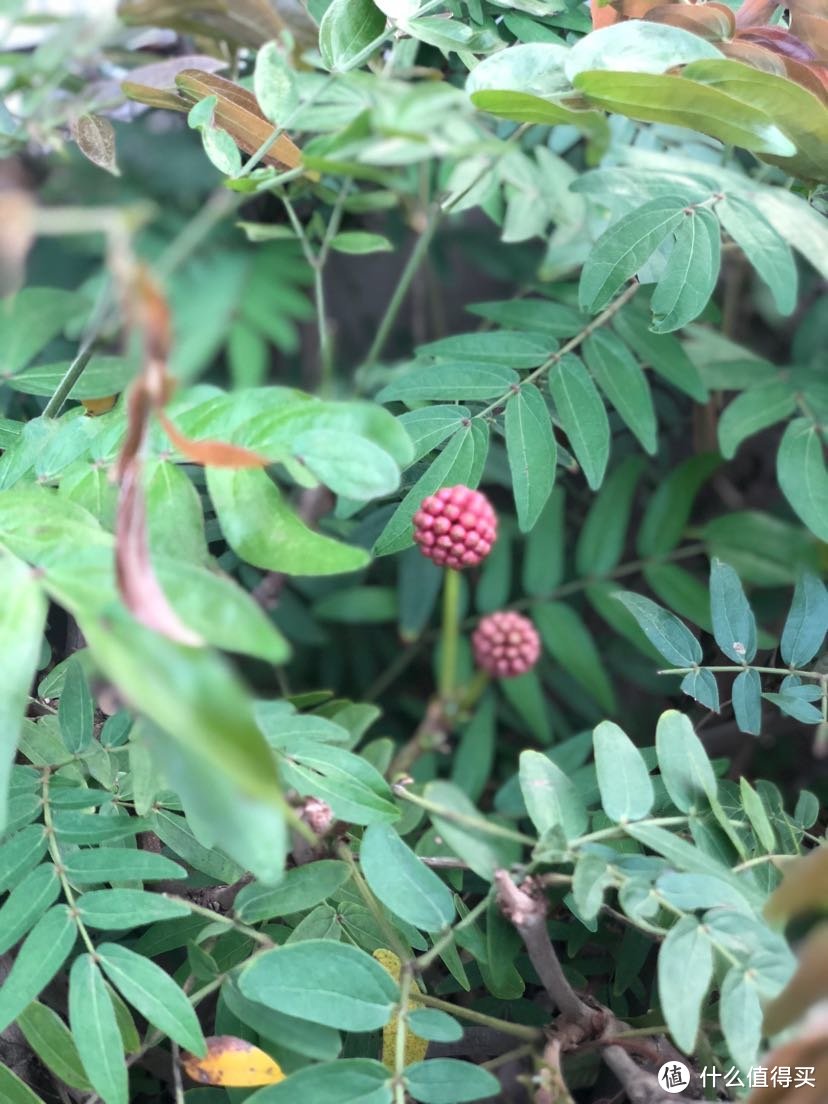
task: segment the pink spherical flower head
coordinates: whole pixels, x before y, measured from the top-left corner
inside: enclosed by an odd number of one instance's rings
[[[477,565],[487,556],[497,536],[497,517],[489,500],[480,492],[461,485],[449,488],[444,488],[425,498],[413,518],[414,538],[421,551],[438,565],[456,569],[460,569]]]
[[[500,678],[516,677],[530,671],[537,662],[540,652],[540,642],[538,634],[532,622],[516,612],[500,611],[487,616],[480,621],[472,636],[472,644],[476,665],[493,677]]]

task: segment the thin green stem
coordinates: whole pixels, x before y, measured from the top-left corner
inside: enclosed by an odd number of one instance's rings
[[[406,1092],[404,1078],[406,1042],[407,1022],[410,996],[413,980],[410,964],[404,963],[402,968],[400,980],[400,997],[398,1007],[398,1017],[396,1026],[394,1060],[394,1098],[395,1104],[405,1104]]]
[[[463,917],[460,921],[445,932],[437,939],[429,950],[416,958],[416,965],[418,971],[423,972],[433,963],[454,940],[457,932],[470,925],[487,909],[491,894],[487,894],[482,900]]]
[[[531,1042],[539,1042],[543,1037],[543,1032],[539,1029],[533,1028],[490,1016],[427,994],[422,993],[417,996],[417,1001],[426,1006],[444,1011],[455,1017]]]
[[[251,926],[237,920],[230,916],[225,915],[196,904],[190,900],[170,893],[163,893],[162,897],[187,907],[191,912],[203,916],[216,923],[223,924],[240,932],[266,948],[271,948],[275,946],[274,941],[264,933]]]
[[[606,839],[626,836],[625,828],[621,825],[611,827],[596,831],[572,841],[570,846],[576,848],[584,844]],[[646,819],[635,822],[637,826],[673,827],[687,824],[690,818],[685,816]]]
[[[187,260],[224,218],[236,211],[249,198],[246,194],[231,192],[222,188],[214,192],[207,201],[173,240],[154,265],[154,271],[160,278],[167,278]]]
[[[363,900],[377,922],[388,942],[388,947],[405,963],[409,956],[408,948],[403,944],[395,929],[389,922],[362,874],[351,850],[344,843],[337,846],[337,854],[349,865],[354,883]]]
[[[568,341],[537,368],[526,376],[519,386],[524,387],[535,382],[562,360],[565,355],[578,347],[594,332],[610,321],[637,292],[640,285],[633,280],[622,293],[576,335]],[[481,411],[473,416],[483,420],[510,399],[513,392],[510,390],[491,403]]]
[[[657,672],[662,675],[684,675],[702,668],[708,671],[716,673],[741,673],[748,669],[761,673],[771,674],[786,677],[792,675],[802,678],[815,679],[825,683],[826,676],[820,672],[786,668],[756,666],[751,664],[741,665],[719,665],[715,666],[699,665],[684,668],[662,669]]]
[[[81,918],[74,892],[66,876],[54,827],[49,797],[49,789],[51,772],[47,768],[44,772],[42,783],[42,792],[44,823],[48,842],[48,849],[56,870],[64,896],[80,935],[89,953],[97,960],[97,952],[94,944]]]
[[[442,699],[447,702],[454,693],[457,677],[459,637],[460,572],[449,568],[444,572],[443,589],[442,628],[439,680],[439,691]]]
[[[418,238],[407,261],[377,329],[364,362],[364,367],[371,367],[377,362],[384,348],[412,282],[426,254],[443,215],[443,210],[439,204],[432,204],[425,227]]]
[[[331,83],[333,78],[330,74],[319,83],[309,97],[301,102],[290,112],[279,126],[275,127],[261,145],[253,153],[234,179],[242,179],[250,175],[286,130],[292,125],[299,114],[313,104],[318,99]],[[304,174],[305,170],[300,168],[299,175]]]
[[[527,835],[500,825],[441,806],[421,796],[411,792],[401,785],[396,785],[392,787],[396,796],[423,809],[436,816],[474,831],[478,831],[488,835],[534,847],[537,841]]]

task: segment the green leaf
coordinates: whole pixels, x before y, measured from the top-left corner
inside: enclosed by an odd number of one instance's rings
[[[163,969],[150,960],[125,947],[110,943],[102,943],[97,949],[101,965],[108,978],[126,1000],[137,1009],[140,1014],[161,1031],[185,1048],[200,1056],[206,1055],[206,1046],[195,1011],[183,991]]]
[[[814,574],[805,571],[797,582],[791,607],[783,629],[780,646],[783,660],[792,667],[801,668],[819,652],[828,631],[828,591],[822,581]]]
[[[369,824],[377,822],[392,822],[399,818],[399,811],[393,801],[388,783],[367,760],[344,749],[328,744],[320,745],[310,741],[303,741],[290,747],[289,755],[281,759],[281,769],[285,784],[294,788],[303,796],[316,796],[328,802],[337,817],[355,824]]]
[[[520,787],[529,816],[540,836],[556,828],[562,829],[567,841],[576,839],[587,831],[589,820],[584,802],[568,775],[544,754],[527,749],[520,754]]]
[[[818,428],[808,418],[796,418],[788,426],[781,441],[777,457],[777,476],[781,489],[796,514],[821,541],[828,541],[828,472],[824,455],[824,448]]]
[[[767,853],[771,853],[776,849],[777,843],[775,834],[761,798],[746,779],[743,776],[740,780],[740,795],[743,808],[760,843]]]
[[[715,639],[723,652],[737,663],[749,663],[756,655],[756,627],[754,615],[746,598],[739,578],[733,568],[714,557],[711,564],[710,583],[710,605]]]
[[[168,919],[188,916],[190,911],[186,903],[176,901],[162,894],[130,889],[105,889],[83,893],[76,901],[82,920],[88,927],[105,930],[123,930]]]
[[[593,164],[598,160],[608,145],[610,136],[606,118],[598,111],[592,110],[574,109],[565,103],[544,98],[521,91],[482,89],[471,94],[472,101],[478,109],[498,117],[524,123],[532,123],[544,126],[568,125],[575,127],[585,134],[589,143],[588,163]]]
[[[680,195],[668,195],[657,197],[621,218],[601,235],[590,252],[581,274],[579,293],[581,307],[596,313],[606,306],[626,281],[637,273],[668,235],[675,232],[685,219],[684,210],[687,201]],[[590,73],[588,77],[600,77],[606,74]],[[634,80],[632,74],[624,74],[624,79]]]
[[[201,127],[201,135],[204,151],[211,163],[223,174],[231,177],[235,176],[240,172],[242,165],[241,155],[234,139],[229,132],[219,127],[211,126]]]
[[[706,306],[718,280],[720,265],[720,230],[716,218],[707,208],[685,208],[683,220],[675,230],[676,238],[665,267],[651,298],[651,309],[655,319],[652,329],[660,333],[674,331],[694,320]]]
[[[556,473],[557,449],[549,410],[539,390],[532,385],[521,388],[506,404],[505,419],[506,444],[519,525],[522,532],[529,532],[535,525],[552,491]]]
[[[163,556],[195,564],[204,564],[208,559],[208,550],[204,532],[204,516],[200,497],[191,480],[178,464],[165,460],[150,462],[146,476],[145,489],[150,550],[153,558]]]
[[[494,1075],[481,1067],[460,1060],[447,1058],[437,1058],[414,1063],[405,1069],[406,1086],[411,1096],[425,1104],[458,1104],[501,1095],[501,1084]]]
[[[125,390],[135,374],[134,366],[126,358],[111,356],[93,356],[84,369],[83,373],[69,393],[70,398],[76,400],[102,398],[116,395]],[[48,397],[52,395],[70,367],[70,360],[54,363],[34,365],[3,381],[14,390],[24,394]]]
[[[349,624],[375,624],[397,620],[398,614],[396,591],[389,587],[354,586],[335,591],[327,595],[314,604],[312,608],[313,615],[320,620]]]
[[[220,847],[225,854],[260,880],[272,885],[282,877],[288,842],[284,812],[280,804],[255,798],[244,792],[233,779],[193,750],[187,749],[169,740],[161,730],[147,724],[143,729],[155,761],[169,784],[178,794],[190,825],[203,847]],[[197,858],[203,869],[227,868],[227,864],[216,863],[216,854],[212,852],[204,863],[202,854]],[[167,820],[165,831],[169,834],[170,824]],[[241,873],[236,873],[231,882],[238,879]],[[229,864],[237,872],[239,867]]]
[[[98,965],[90,954],[81,954],[75,960],[70,971],[69,994],[69,1017],[73,1038],[90,1084],[106,1104],[128,1104],[128,1080],[121,1036],[110,996]]]
[[[33,1001],[17,1016],[16,1021],[28,1044],[54,1076],[69,1087],[88,1092],[92,1090],[85,1075],[78,1052],[69,1030],[59,1016],[49,1007],[37,1001]]]
[[[663,73],[677,66],[701,59],[724,57],[715,45],[699,35],[668,23],[635,20],[596,30],[579,40],[566,56],[564,70],[568,79],[572,82],[578,74],[587,70],[619,70],[625,73]]]
[[[292,443],[292,456],[334,493],[361,501],[392,493],[399,485],[399,469],[393,457],[376,443],[353,433],[327,428],[313,428],[297,434]]]
[[[231,577],[208,567],[189,562],[182,558],[154,557],[153,565],[160,583],[172,606],[186,624],[211,644],[224,650],[254,656],[273,664],[283,663],[289,658],[290,650],[286,641],[256,600]]]
[[[603,710],[612,714],[617,708],[613,688],[600,653],[592,636],[581,617],[572,606],[562,602],[550,602],[535,606],[533,615],[546,649],[561,667],[595,698]]]
[[[152,827],[166,846],[187,863],[219,883],[232,884],[242,876],[244,870],[226,856],[203,845],[196,840],[185,819],[167,810],[159,809],[152,820]]]
[[[572,883],[572,895],[577,913],[586,923],[594,923],[604,901],[604,894],[607,887],[613,883],[606,859],[596,854],[586,852],[579,855],[575,865]]]
[[[602,806],[607,815],[616,823],[642,819],[651,811],[655,798],[653,787],[645,762],[639,751],[620,727],[609,721],[604,721],[595,728],[593,735],[595,761]]]
[[[219,657],[207,651],[179,645],[147,629],[123,614],[114,611],[105,621],[81,618],[81,626],[98,666],[142,712],[184,747],[191,747],[235,781],[245,792],[269,801],[279,801],[278,777],[272,756],[254,720],[250,699],[232,672]]]
[[[421,459],[470,419],[470,413],[467,408],[458,405],[438,406],[425,407],[405,412],[398,419],[414,443],[414,462]]]
[[[756,207],[740,196],[726,193],[715,205],[714,210],[723,228],[740,247],[749,261],[772,292],[778,310],[785,315],[792,313],[797,301],[798,273],[790,247]]]
[[[580,578],[591,576],[606,576],[617,566],[623,553],[635,490],[643,469],[643,463],[638,457],[628,457],[612,471],[594,500],[579,533],[575,553],[576,570]]]
[[[750,667],[738,675],[733,683],[731,691],[731,700],[736,721],[741,731],[758,736],[761,732],[761,680],[759,674]]]
[[[485,401],[506,395],[519,384],[519,376],[513,369],[500,364],[449,362],[426,366],[417,365],[414,369],[390,383],[378,393],[377,400],[384,403],[393,401],[414,402],[430,400],[442,400]]]
[[[743,441],[764,429],[788,417],[796,408],[795,395],[786,381],[772,379],[751,387],[731,401],[719,418],[718,435],[720,449],[725,459],[732,459]]]
[[[60,883],[54,866],[47,862],[37,867],[25,876],[11,891],[0,910],[0,954],[4,953],[22,938],[57,898],[60,892]]]
[[[628,591],[619,590],[614,595],[632,614],[650,641],[669,662],[677,666],[688,667],[699,664],[702,659],[702,651],[698,641],[684,624],[675,616],[645,597]]]
[[[583,353],[587,366],[605,395],[648,454],[653,455],[657,447],[657,432],[655,411],[649,385],[644,373],[624,343],[608,330],[598,330],[583,343]]]
[[[4,893],[11,887],[15,885],[26,872],[37,864],[45,853],[47,846],[47,838],[44,827],[39,824],[24,828],[13,835],[0,846],[0,893]]]
[[[133,816],[114,816],[93,815],[83,811],[59,810],[54,813],[54,828],[60,842],[75,844],[95,844],[127,838],[149,829],[151,821]]]
[[[389,252],[393,250],[392,244],[384,235],[362,231],[341,231],[331,239],[330,246],[334,251],[350,255],[361,255],[380,252]]]
[[[545,298],[523,298],[472,304],[466,307],[467,311],[510,329],[548,334],[554,338],[569,337],[579,332],[589,319],[571,307]]]
[[[50,909],[39,919],[18,950],[11,968],[0,990],[0,1031],[4,1031],[52,980],[63,965],[73,949],[77,936],[77,923],[66,905],[59,905]]]
[[[44,1104],[42,1098],[36,1094],[5,1065],[0,1065],[0,1090],[5,1104]]]
[[[64,870],[70,881],[84,885],[117,881],[145,881],[180,879],[188,876],[185,868],[162,855],[150,851],[127,848],[100,848],[70,851],[61,857]]]
[[[321,20],[319,31],[319,48],[324,64],[328,69],[343,72],[355,65],[359,58],[384,31],[386,22],[384,14],[369,0],[333,0]]]
[[[362,549],[346,545],[309,529],[288,506],[276,484],[261,470],[252,469],[240,470],[207,468],[208,488],[225,538],[236,553],[247,562],[266,570],[305,575],[324,575],[344,573],[356,570],[369,562],[369,555]],[[268,525],[262,526],[262,518],[268,518]]]
[[[719,1005],[720,1022],[731,1058],[744,1071],[755,1065],[762,1038],[763,1011],[759,989],[753,971],[741,965],[734,965],[728,971],[721,986]]]
[[[69,752],[74,755],[87,749],[92,741],[94,733],[93,727],[95,706],[89,688],[86,675],[80,663],[73,659],[68,665],[65,679],[59,702],[58,716],[62,738]]]
[[[795,152],[793,144],[765,111],[734,99],[719,90],[684,76],[600,71],[578,73],[573,84],[592,104],[639,121],[661,123],[689,128],[711,136],[723,142],[756,152],[787,156]]]
[[[0,325],[0,381],[5,382],[4,376],[14,376],[88,307],[84,297],[76,293],[56,288],[26,288],[4,302]]]
[[[254,93],[264,116],[276,127],[284,125],[298,106],[300,98],[295,75],[280,45],[275,42],[269,42],[259,49],[256,59],[253,84]]]
[[[674,710],[668,710],[659,717],[656,732],[656,749],[661,776],[668,793],[675,806],[683,813],[689,813],[705,807],[708,802],[716,798],[717,788],[716,777],[704,747],[687,716]]]
[[[396,916],[424,931],[433,932],[441,931],[454,921],[455,911],[452,893],[443,881],[409,848],[392,827],[375,823],[367,828],[360,847],[360,861],[365,878],[376,897]]]
[[[595,490],[601,485],[609,456],[610,442],[609,423],[603,401],[586,369],[577,357],[568,355],[558,363],[549,376],[548,385],[560,422],[591,489]]]
[[[46,616],[47,602],[29,566],[0,550],[0,833],[5,829],[7,822],[7,795],[10,773],[15,757],[23,719],[27,706],[28,694],[38,666],[42,634]]]
[[[413,543],[412,518],[424,498],[442,487],[467,482],[474,458],[475,447],[470,428],[464,427],[455,433],[435,460],[411,488],[405,496],[374,545],[374,554],[378,556],[386,555],[403,550]]]
[[[287,871],[278,886],[272,888],[253,883],[242,888],[235,900],[235,912],[246,924],[305,911],[325,900],[337,891],[350,878],[350,869],[346,863],[336,860],[319,860]]]
[[[699,668],[687,673],[683,678],[680,687],[683,692],[714,712],[720,712],[720,704],[717,681],[714,675],[709,671],[703,668]]]
[[[472,718],[463,728],[452,760],[451,781],[462,789],[473,802],[479,799],[488,783],[495,752],[496,735],[494,694],[488,693],[483,696]]]
[[[702,485],[720,464],[720,459],[714,454],[703,454],[691,458],[672,470],[660,483],[649,503],[638,531],[637,550],[642,557],[664,556],[679,544],[688,521],[697,493]]]
[[[644,318],[633,308],[626,308],[617,313],[612,321],[613,328],[637,355],[644,365],[649,365],[653,371],[698,402],[707,402],[708,392],[698,370],[676,337],[668,334],[655,334],[648,327]]]
[[[457,1042],[463,1037],[463,1029],[460,1023],[447,1013],[434,1009],[416,1009],[408,1014],[408,1022],[411,1029],[419,1037],[438,1042]]]
[[[522,576],[523,588],[528,595],[535,597],[548,595],[560,584],[564,573],[565,515],[565,489],[559,484],[553,490],[533,529],[525,541]]]
[[[240,993],[236,984],[232,982],[224,982],[221,992],[222,998],[233,1015],[267,1039],[294,1052],[319,1060],[328,1060],[338,1057],[342,1044],[339,1033],[332,1028],[282,1014],[262,1004],[248,1000]],[[336,913],[331,910],[334,917],[334,925],[338,927],[340,921]]]
[[[487,821],[461,789],[450,783],[442,781],[433,781],[426,786],[424,796],[431,802],[446,811],[446,816],[432,811],[431,816],[434,827],[454,853],[464,860],[474,872],[487,881],[491,881],[496,869],[510,865],[513,860],[514,844],[488,832]],[[463,824],[452,818],[452,814],[459,814],[463,819]]]
[[[311,1101],[315,1104],[391,1104],[392,1094],[389,1071],[380,1062],[365,1058],[351,1058],[307,1067],[300,1070],[281,1083],[260,1089],[247,1099],[246,1104],[296,1104],[296,1100]]]
[[[557,349],[557,342],[545,334],[535,334],[518,331],[496,330],[455,335],[416,347],[418,356],[435,358],[444,362],[466,362],[470,365],[505,365],[521,369],[540,367]],[[443,365],[447,370],[451,365]]]
[[[686,1053],[692,1053],[695,1047],[701,1015],[701,1005],[712,980],[714,963],[712,945],[698,920],[692,916],[685,916],[670,929],[660,949],[658,959],[658,985],[661,1008],[673,1039],[678,1047]]]
[[[242,969],[238,981],[243,996],[283,1013],[333,1027],[341,1027],[356,1032],[376,1030],[386,1024],[399,997],[397,984],[378,962],[356,947],[327,940],[309,940],[287,945],[257,956]]]

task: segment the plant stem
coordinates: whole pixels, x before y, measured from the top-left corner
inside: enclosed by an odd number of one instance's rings
[[[61,884],[63,893],[81,937],[90,955],[98,962],[98,956],[94,944],[80,916],[74,892],[66,876],[55,832],[49,798],[50,771],[48,767],[44,772],[42,782],[42,792],[44,823],[48,841],[48,848]]]
[[[439,937],[428,951],[419,956],[416,960],[417,969],[421,972],[425,971],[442,953],[453,941],[457,932],[470,925],[487,909],[491,895],[489,893],[457,923]]]
[[[460,572],[449,568],[444,572],[443,591],[441,652],[440,658],[439,689],[441,698],[446,701],[452,697],[456,685],[459,639]]]
[[[507,839],[511,841],[534,847],[537,841],[530,837],[519,832],[494,823],[489,822],[481,818],[473,817],[439,805],[421,796],[411,792],[401,785],[392,786],[395,795],[437,816],[466,828],[499,838]]]
[[[418,1002],[426,1006],[441,1010],[459,1018],[499,1031],[530,1042],[538,1042],[543,1038],[542,1030],[500,1019],[478,1012],[460,1005],[456,1005],[433,996],[421,993],[417,998]]]
[[[773,674],[782,677],[793,675],[797,677],[815,679],[825,683],[827,677],[820,672],[795,669],[757,666],[750,664],[742,665],[720,665],[716,666],[698,665],[684,668],[662,669],[657,672],[661,675],[681,675],[690,673],[701,668],[714,673],[741,673],[749,669],[753,670],[759,673]]]
[[[394,1062],[394,1096],[395,1104],[405,1104],[406,1095],[404,1077],[407,1021],[409,1001],[413,978],[409,963],[403,963],[400,981],[400,998],[398,1006],[398,1017],[396,1027]]]
[[[380,907],[375,897],[360,871],[358,864],[351,850],[344,843],[337,846],[337,854],[349,865],[354,883],[363,900],[377,922],[388,942],[388,946],[404,964],[409,956],[409,950],[402,942]]]
[[[443,214],[443,210],[440,204],[432,204],[426,225],[415,244],[381,320],[364,362],[365,367],[372,367],[380,357],[407,293],[434,236]]]
[[[622,293],[576,335],[568,341],[537,368],[526,376],[521,382],[521,388],[532,383],[542,376],[563,359],[565,355],[581,345],[591,334],[611,320],[637,292],[640,285],[634,279]],[[485,418],[509,399],[514,392],[510,390],[473,416],[477,418]]]

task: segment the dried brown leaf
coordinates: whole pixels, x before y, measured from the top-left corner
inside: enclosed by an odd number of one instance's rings
[[[163,412],[159,411],[158,416],[167,435],[173,444],[186,458],[194,463],[213,467],[237,469],[266,467],[271,461],[266,457],[243,447],[211,439],[194,440],[181,433],[174,424]]]
[[[89,161],[115,176],[120,176],[120,171],[117,165],[114,128],[109,120],[99,115],[87,114],[81,116],[72,124],[71,133],[79,149]]]

